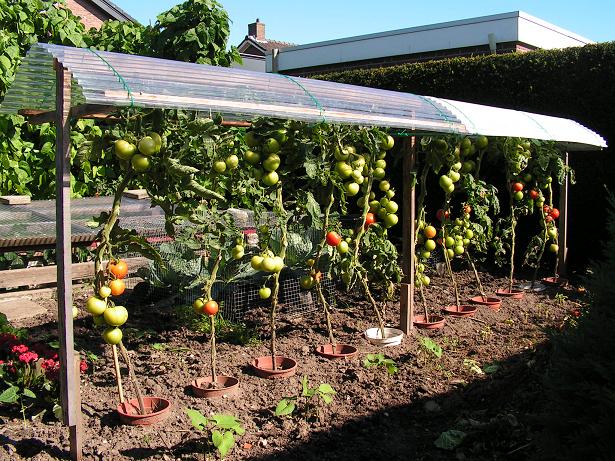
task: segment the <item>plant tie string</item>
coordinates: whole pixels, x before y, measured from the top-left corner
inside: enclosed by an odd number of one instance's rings
[[[91,52],[99,58],[111,70],[127,93],[130,101],[130,109],[135,107],[133,95],[130,87],[126,81],[120,73],[102,56],[95,50],[91,48],[86,48]]]
[[[311,98],[315,105],[319,110],[323,122],[326,123],[326,118],[324,114],[325,110],[324,109],[316,97],[299,82],[295,79],[287,75],[283,74],[278,74],[294,83],[302,89],[305,93],[307,95]]]
[[[449,114],[442,110],[440,106],[434,102],[431,98],[420,95],[416,95],[421,99],[426,102],[435,109],[442,118],[444,118],[445,122],[449,125],[451,133],[459,133],[459,130],[454,126],[454,122],[459,122],[456,118],[451,117]]]

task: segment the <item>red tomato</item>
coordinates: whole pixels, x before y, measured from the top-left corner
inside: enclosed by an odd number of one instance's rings
[[[560,214],[559,210],[557,208],[553,208],[550,213],[550,216],[554,219],[555,219],[559,218]]]
[[[367,213],[365,220],[365,226],[366,228],[370,226],[372,224],[376,222],[376,219],[374,214],[372,213]]]
[[[326,242],[328,245],[336,247],[341,241],[341,237],[338,233],[334,231],[331,231],[326,234]]]
[[[553,220],[552,216],[550,215],[548,215],[545,217],[545,221],[548,223],[552,222]]]
[[[440,221],[441,221],[444,219],[448,219],[450,215],[450,212],[448,211],[444,211],[443,209],[439,209],[436,214],[437,219]]]
[[[122,279],[118,279],[120,278],[113,280],[109,283],[109,287],[111,290],[111,294],[114,296],[119,296],[125,292],[126,286]]]
[[[211,316],[216,315],[219,309],[219,305],[216,301],[210,300],[204,305],[203,310],[204,313]]]
[[[550,214],[551,212],[551,207],[547,205],[546,204],[543,208],[544,213],[546,214]]]
[[[121,279],[125,278],[127,274],[128,270],[128,268],[126,262],[122,260],[119,260],[114,263],[109,263],[109,269],[110,271],[116,278]]]
[[[513,183],[512,187],[515,192],[518,192],[523,190],[524,186],[523,184],[519,182],[514,182],[516,183]]]
[[[529,191],[529,195],[532,200],[534,200],[538,198],[539,196],[539,192],[533,189]]]
[[[465,214],[470,214],[472,211],[472,209],[470,205],[465,205],[463,209]]]

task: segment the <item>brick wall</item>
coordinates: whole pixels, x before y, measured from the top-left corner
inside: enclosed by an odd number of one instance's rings
[[[67,5],[74,14],[80,17],[82,22],[87,29],[93,27],[98,29],[105,20],[112,19],[109,15],[95,5],[88,1],[84,0],[66,0]]]

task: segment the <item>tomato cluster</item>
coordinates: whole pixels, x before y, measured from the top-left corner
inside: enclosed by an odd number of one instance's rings
[[[128,267],[125,261],[122,260],[112,261],[107,265],[107,275],[112,277],[108,283],[100,287],[97,293],[86,300],[86,310],[93,315],[94,324],[98,326],[107,326],[102,335],[105,342],[112,345],[119,344],[122,339],[122,332],[119,327],[123,325],[128,319],[128,311],[124,306],[116,305],[109,299],[112,295],[116,297],[122,295],[126,288],[125,284],[123,280],[128,274]]]
[[[151,157],[160,152],[163,142],[162,137],[157,133],[153,132],[139,140],[137,146],[123,139],[117,140],[114,145],[114,153],[119,160],[123,169],[128,170],[131,166],[136,173],[143,173],[149,170],[151,166]]]
[[[282,160],[280,156],[283,152],[283,147],[287,144],[288,138],[288,131],[284,128],[279,128],[272,131],[258,133],[255,131],[247,131],[245,137],[245,142],[248,147],[244,154],[245,160],[253,166],[252,173],[255,178],[261,181],[263,185],[270,187],[276,185],[279,181],[279,176],[277,171],[281,165]]]

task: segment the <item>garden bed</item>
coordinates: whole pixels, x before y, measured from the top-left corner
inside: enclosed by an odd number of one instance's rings
[[[553,287],[539,293],[529,293],[521,300],[506,299],[498,312],[481,306],[473,318],[448,318],[443,330],[416,332],[397,347],[380,349],[367,343],[362,332],[375,324],[369,303],[345,294],[339,294],[333,322],[338,342],[357,346],[360,352],[349,361],[329,361],[313,353],[316,346],[326,341],[326,329],[320,312],[309,318],[284,318],[284,308],[278,332],[278,352],[298,360],[297,376],[282,381],[257,378],[250,369],[251,358],[267,355],[266,312],[262,318],[262,342],[246,346],[220,342],[218,348],[219,372],[240,378],[240,396],[209,401],[192,396],[189,388],[191,380],[208,374],[209,352],[208,336],[184,327],[171,303],[136,307],[127,305],[131,314],[131,327],[125,330],[126,345],[132,352],[145,394],[170,398],[174,406],[172,414],[164,423],[144,428],[121,426],[114,409],[118,405],[110,349],[102,345],[98,334],[91,327],[91,317],[82,313],[75,324],[76,348],[99,356],[82,379],[82,403],[84,423],[84,459],[120,460],[145,459],[203,459],[205,436],[193,429],[183,408],[196,408],[206,415],[228,412],[241,420],[246,431],[226,459],[454,459],[487,460],[509,455],[506,459],[524,459],[536,449],[531,445],[541,394],[539,383],[546,359],[547,329],[561,327],[577,306],[578,290]],[[68,452],[68,430],[53,419],[23,423],[20,415],[0,411],[0,459],[25,460],[59,459]],[[314,422],[273,416],[276,405],[283,397],[299,393],[301,376],[307,375],[312,386],[327,382],[337,391],[331,404],[323,406],[322,417]],[[447,279],[434,275],[427,295],[432,313],[455,299]],[[32,337],[44,338],[55,334],[57,324],[51,314],[26,321]],[[448,429],[462,430],[467,436],[455,452],[435,448],[434,441]],[[365,354],[381,352],[395,361],[399,372],[390,376],[384,367],[363,368]],[[463,300],[475,294],[472,273],[458,272]],[[484,273],[483,282],[489,294],[503,285],[504,281]],[[400,311],[397,302],[389,303],[386,312],[387,323],[394,327]],[[444,350],[438,358],[420,342],[427,335]],[[81,306],[89,293],[77,293],[77,304]],[[52,314],[56,302],[43,299]],[[132,398],[132,390],[126,382],[126,390]]]

